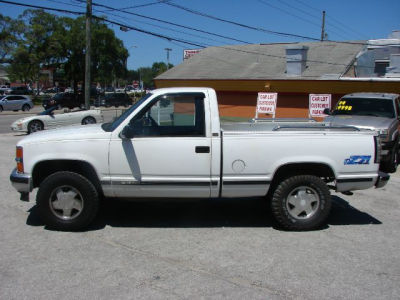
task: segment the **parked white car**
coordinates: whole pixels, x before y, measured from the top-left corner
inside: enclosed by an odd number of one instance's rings
[[[15,131],[31,133],[38,131],[69,125],[80,124],[85,125],[89,124],[102,123],[104,120],[103,116],[100,110],[87,110],[75,111],[71,112],[68,110],[64,110],[57,114],[55,114],[56,107],[52,107],[42,112],[37,115],[24,118],[20,119],[16,121],[11,124],[11,129]]]
[[[20,110],[25,111],[29,111],[34,105],[32,101],[29,96],[23,95],[7,95],[0,98],[0,113],[4,110],[16,111]]]

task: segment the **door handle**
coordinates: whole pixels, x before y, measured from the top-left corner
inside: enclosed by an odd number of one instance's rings
[[[208,146],[196,146],[195,148],[195,152],[198,153],[210,153],[210,147]]]

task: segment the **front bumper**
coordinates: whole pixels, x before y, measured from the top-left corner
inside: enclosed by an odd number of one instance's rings
[[[381,188],[385,186],[389,180],[390,179],[390,175],[386,173],[379,171],[378,174],[378,178],[375,184],[376,189],[377,188]]]
[[[20,126],[16,124],[12,124],[11,126],[11,130],[13,131],[20,132],[24,132],[27,130],[25,130],[23,125],[21,124]]]
[[[31,176],[26,174],[20,173],[15,169],[14,169],[10,175],[10,180],[13,186],[18,192],[23,193],[28,193],[32,191],[32,181]]]

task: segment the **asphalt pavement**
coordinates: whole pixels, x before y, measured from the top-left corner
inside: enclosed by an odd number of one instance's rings
[[[103,205],[100,215],[87,231],[74,233],[51,231],[43,225],[37,214],[33,195],[30,202],[20,202],[18,194],[9,183],[9,175],[14,166],[15,143],[24,136],[12,133],[0,134],[0,191],[0,299],[232,299],[400,299],[400,174],[394,174],[386,187],[355,192],[352,197],[333,193],[333,209],[327,225],[320,230],[309,232],[285,232],[276,228],[264,199],[181,201],[127,203],[108,201]]]

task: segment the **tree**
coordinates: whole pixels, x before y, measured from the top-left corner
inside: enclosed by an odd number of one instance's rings
[[[91,63],[92,82],[100,82],[105,86],[120,78],[125,77],[126,73],[126,62],[129,54],[122,41],[115,36],[114,31],[108,28],[106,24],[102,21],[96,19],[92,21],[91,33],[92,37],[91,46],[92,44]],[[80,17],[76,19],[63,18],[62,22],[67,30],[65,37],[66,56],[64,66],[67,79],[73,82],[75,89],[78,82],[84,82],[85,52],[85,17]]]
[[[19,20],[14,20],[9,17],[0,14],[0,63],[11,63],[11,54],[14,52],[18,45],[19,40],[22,38],[21,35],[24,30],[24,24]]]
[[[23,14],[19,16],[18,21],[23,30],[22,38],[18,41],[18,45],[12,54],[11,63],[9,70],[11,79],[19,79],[25,82],[30,81],[38,83],[40,76],[40,71],[45,68],[56,65],[62,61],[64,54],[62,44],[63,29],[56,16],[45,12],[42,10],[26,10]]]
[[[7,17],[0,18],[4,24],[5,32],[1,37],[5,36],[10,40],[7,45],[14,41],[14,47],[3,47],[5,56],[9,55],[11,64],[9,68],[10,77],[27,82],[34,81],[38,82],[41,70],[51,67],[64,69],[66,79],[72,82],[76,92],[78,83],[84,81],[85,51],[85,17],[79,17],[75,19],[53,15],[40,10],[26,10],[16,21]],[[129,54],[122,41],[116,37],[114,33],[103,21],[95,19],[92,22],[92,55],[91,62],[92,81],[98,81],[107,84],[126,76],[126,62]],[[22,32],[19,38],[11,28],[17,27]],[[9,37],[6,33],[10,33],[13,38]]]

